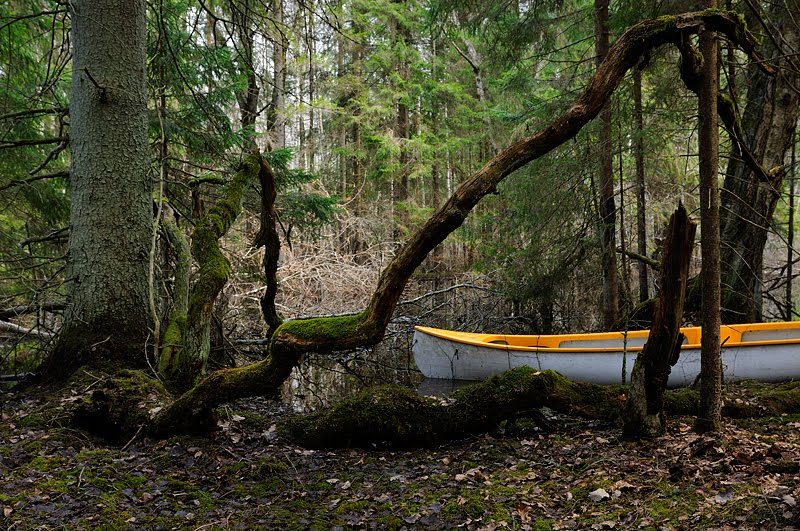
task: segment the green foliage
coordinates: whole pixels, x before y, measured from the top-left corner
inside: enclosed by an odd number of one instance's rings
[[[319,174],[300,168],[289,166],[296,154],[296,150],[291,148],[272,151],[264,154],[265,159],[269,162],[274,172],[278,194],[276,201],[276,207],[281,221],[284,225],[297,227],[301,230],[305,230],[318,228],[331,222],[337,210],[338,198],[325,195],[314,190],[313,183],[319,179]]]
[[[64,138],[67,134],[67,89],[70,73],[68,68],[67,9],[65,4],[46,0],[41,2],[19,1],[0,5],[0,87],[0,223],[0,278],[9,279],[0,286],[0,301],[16,304],[32,299],[32,294],[58,286],[62,266],[63,240],[29,244],[22,248],[20,241],[45,236],[55,228],[61,228],[68,224],[68,197],[64,175],[68,166]],[[40,12],[50,13],[42,16],[27,16]]]

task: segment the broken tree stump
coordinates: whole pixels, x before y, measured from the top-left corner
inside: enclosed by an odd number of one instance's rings
[[[628,438],[653,437],[663,433],[665,429],[664,395],[671,368],[677,362],[684,337],[680,330],[690,262],[696,229],[696,223],[690,219],[684,206],[680,204],[671,216],[665,241],[661,271],[661,286],[654,317],[647,342],[635,362],[629,389],[629,394],[624,414],[623,435]]]

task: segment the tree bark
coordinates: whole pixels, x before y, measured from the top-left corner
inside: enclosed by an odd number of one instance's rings
[[[638,66],[633,72],[634,116],[636,127],[636,139],[634,145],[635,157],[637,215],[637,251],[640,256],[647,256],[646,204],[645,189],[644,148],[644,125],[642,103],[642,87],[641,70]],[[640,302],[645,302],[649,297],[649,289],[648,266],[646,262],[638,261],[639,298]]]
[[[73,57],[70,108],[70,147],[72,162],[70,181],[71,204],[68,267],[68,302],[58,343],[41,369],[49,378],[62,379],[80,365],[104,359],[129,367],[145,366],[145,347],[152,325],[148,302],[148,259],[153,211],[149,170],[146,69],[146,3],[141,0],[79,0],[71,2]]]
[[[278,288],[277,270],[280,253],[280,239],[277,229],[277,217],[275,209],[275,202],[277,193],[274,175],[268,163],[262,159],[259,174],[259,178],[261,190],[261,210],[259,231],[253,243],[254,248],[264,247],[264,257],[262,262],[264,271],[266,285],[260,301],[262,315],[268,327],[267,337],[271,337],[283,320],[278,313],[275,304]]]
[[[717,36],[707,28],[699,34],[700,51],[704,60],[701,79],[698,108],[699,118],[700,188],[702,275],[702,322],[703,332],[701,340],[701,397],[700,414],[695,425],[698,431],[719,431],[721,420],[721,410],[722,370],[720,344],[720,254],[718,164],[718,140],[717,99],[719,82]],[[717,6],[716,0],[710,0],[707,5],[711,9]]]
[[[603,284],[602,312],[604,329],[610,330],[619,319],[619,284],[616,257],[616,225],[612,160],[611,128],[612,114],[611,102],[607,101],[600,114],[600,126],[598,146],[598,157],[599,161],[598,182],[601,252],[602,256]],[[608,0],[595,0],[594,12],[596,63],[599,67],[608,54],[609,46],[608,16]]]
[[[671,216],[664,248],[661,272],[661,286],[655,315],[646,344],[636,360],[632,374],[625,414],[623,434],[628,438],[651,437],[659,435],[665,431],[664,396],[671,368],[677,362],[684,336],[680,332],[681,321],[696,227],[682,204]]]
[[[729,160],[721,193],[721,244],[722,320],[726,323],[757,322],[761,320],[761,273],[764,248],[786,172],[785,163],[788,152],[793,143],[793,133],[800,103],[800,60],[795,56],[800,47],[800,27],[797,23],[800,12],[800,3],[796,0],[770,4],[768,17],[773,38],[765,38],[764,55],[774,58],[780,73],[776,76],[768,76],[758,69],[750,68],[748,72],[748,98],[741,122],[745,133],[742,144],[768,172],[767,177],[756,174],[740,157],[733,156]]]
[[[190,288],[186,314],[175,311],[165,333],[164,344],[158,366],[160,372],[171,389],[185,390],[192,386],[197,377],[205,372],[210,346],[210,326],[214,302],[227,282],[230,272],[230,263],[221,251],[218,241],[228,230],[240,213],[245,186],[261,172],[264,164],[259,153],[255,151],[245,159],[236,173],[225,186],[220,200],[202,217],[196,220],[190,246],[198,267],[197,279]]]
[[[258,100],[260,92],[254,61],[254,44],[255,32],[253,28],[253,14],[250,0],[245,0],[239,5],[232,5],[231,16],[234,23],[234,29],[238,41],[236,62],[240,73],[246,80],[246,84],[236,95],[240,112],[240,123],[245,132],[247,148],[252,150],[256,148],[255,135],[255,124],[258,113]]]
[[[618,419],[624,407],[623,388],[619,386],[602,386],[571,381],[552,371],[539,371],[523,366],[457,390],[446,403],[418,395],[412,390],[398,386],[384,386],[368,388],[322,411],[308,415],[291,417],[279,423],[278,431],[296,443],[309,448],[358,447],[370,449],[385,447],[429,447],[472,436],[482,436],[499,431],[500,424],[505,422],[506,430],[511,431],[518,420],[529,419],[548,431],[555,427],[540,413],[539,408],[545,407],[565,415],[610,421]],[[747,400],[727,399],[723,414],[734,419],[797,413],[800,402],[800,385],[795,381],[776,386],[770,385],[756,391],[747,390]],[[697,391],[687,388],[666,391],[665,408],[671,415],[697,415],[699,398]]]
[[[480,170],[464,181],[439,210],[399,248],[395,256],[380,275],[377,287],[366,309],[356,315],[286,321],[275,332],[265,359],[249,366],[214,372],[160,413],[154,422],[154,432],[162,434],[190,430],[208,416],[217,405],[234,399],[273,392],[282,384],[303,353],[343,350],[377,343],[382,337],[407,281],[429,252],[460,226],[479,200],[493,191],[504,178],[527,163],[544,155],[576,135],[581,128],[598,114],[627,71],[636,64],[642,54],[662,44],[675,43],[685,36],[706,28],[723,32],[753,57],[758,57],[754,50],[754,40],[735,15],[713,11],[666,17],[642,22],[632,27],[619,38],[579,99],[563,114],[538,133],[519,140],[493,158]]]

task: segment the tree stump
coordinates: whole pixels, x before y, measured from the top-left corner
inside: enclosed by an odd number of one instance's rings
[[[677,362],[684,337],[680,330],[681,320],[688,278],[689,265],[697,226],[689,217],[684,205],[680,204],[670,219],[667,236],[665,240],[661,273],[661,287],[648,340],[636,360],[632,374],[624,420],[623,435],[628,438],[653,437],[665,431],[664,394],[671,368]]]

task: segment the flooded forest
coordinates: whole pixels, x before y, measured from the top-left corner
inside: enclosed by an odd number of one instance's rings
[[[797,1],[467,0],[10,0],[0,6],[0,523],[10,529],[791,529],[800,527],[800,389],[793,380],[797,330],[796,153],[800,79],[800,5]],[[546,349],[525,344],[535,362],[512,364],[516,335],[597,341],[597,332],[622,334],[622,378],[611,385],[542,364]],[[448,357],[451,379],[424,378],[414,327],[487,334],[485,342],[509,360],[506,368],[464,381],[452,378],[473,348],[460,343]],[[726,357],[748,334],[762,347],[780,346],[784,357],[756,375],[729,377],[745,354]],[[677,387],[666,378],[696,354],[697,372]],[[590,355],[612,350],[608,343],[592,343]]]

